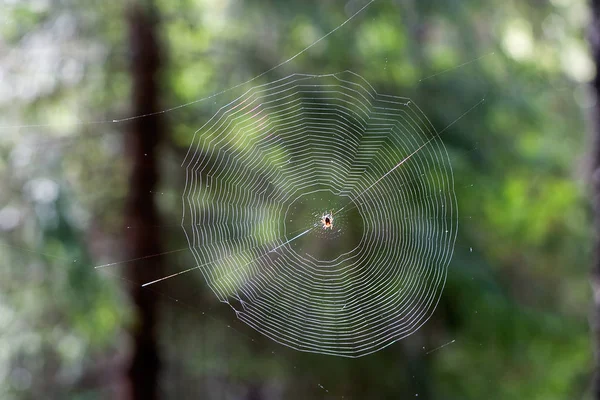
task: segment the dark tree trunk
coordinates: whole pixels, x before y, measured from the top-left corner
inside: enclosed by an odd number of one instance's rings
[[[159,67],[159,49],[156,36],[157,24],[154,14],[149,9],[136,5],[129,11],[128,18],[130,47],[131,51],[132,99],[133,115],[152,115],[134,119],[129,122],[127,140],[127,156],[131,163],[130,189],[126,206],[126,245],[132,259],[159,253],[160,249],[159,225],[159,220],[153,196],[158,181],[157,146],[162,135],[162,130],[158,116],[158,94],[157,75]],[[131,333],[133,344],[131,363],[128,370],[129,398],[133,399],[154,400],[158,398],[158,381],[160,365],[157,337],[157,298],[155,294],[134,284],[130,290],[136,318]],[[160,257],[147,258],[141,263],[128,265],[129,279],[140,284],[154,279],[161,272]]]
[[[595,344],[595,366],[593,386],[593,394],[595,399],[600,399],[600,101],[597,101],[595,106],[591,112],[593,139],[591,158],[592,203],[595,216],[596,237],[593,266],[591,276],[591,283],[593,291],[594,303],[593,315],[591,321]],[[592,15],[591,22],[589,27],[588,36],[593,58],[598,72],[600,72],[600,0],[591,0],[591,7]],[[600,77],[597,73],[592,85],[596,99],[600,98]]]

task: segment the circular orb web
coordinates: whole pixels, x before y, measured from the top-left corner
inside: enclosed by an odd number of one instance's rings
[[[432,315],[443,289],[457,233],[457,208],[451,164],[442,140],[422,111],[408,98],[378,94],[363,78],[349,71],[330,75],[296,74],[253,88],[219,110],[195,135],[184,163],[186,167],[183,226],[199,270],[218,299],[230,305],[239,319],[273,340],[298,350],[356,358],[371,353],[415,332]],[[331,215],[331,226],[324,228],[323,215]]]

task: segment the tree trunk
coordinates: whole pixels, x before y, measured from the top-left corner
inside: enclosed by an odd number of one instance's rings
[[[157,25],[154,14],[147,8],[137,5],[128,12],[129,35],[131,54],[131,63],[133,116],[152,115],[134,119],[129,122],[127,141],[127,156],[131,163],[130,188],[126,205],[126,245],[131,259],[160,253],[159,220],[153,196],[158,181],[157,146],[162,135],[162,130],[158,115],[154,114],[158,111],[158,94],[157,75],[159,67],[159,49],[156,37]],[[152,292],[134,284],[129,291],[134,306],[135,321],[131,331],[133,343],[131,363],[128,370],[129,398],[133,399],[154,400],[158,398],[158,381],[160,364],[157,340],[157,297]],[[147,258],[142,263],[128,265],[128,276],[132,281],[140,284],[152,280],[162,272],[160,257]]]
[[[591,283],[593,291],[594,303],[594,307],[591,321],[595,344],[595,368],[593,384],[593,394],[595,399],[600,399],[600,102],[597,101],[595,106],[591,112],[593,139],[591,158],[592,205],[594,210],[596,232],[594,258],[591,276]],[[588,32],[588,36],[593,58],[598,72],[600,72],[600,0],[592,0],[591,5],[592,17]],[[592,85],[596,99],[600,98],[600,77],[597,73]]]

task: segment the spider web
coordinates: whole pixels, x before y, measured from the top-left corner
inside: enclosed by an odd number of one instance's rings
[[[416,104],[407,98],[379,94],[359,75],[348,71],[329,75],[296,74],[252,88],[222,108],[196,133],[185,160],[186,184],[182,198],[184,205],[182,225],[197,266],[176,275],[198,269],[219,301],[229,304],[239,319],[276,342],[303,351],[350,357],[368,355],[415,332],[433,313],[442,292],[457,233],[457,207],[451,163],[439,134]],[[333,227],[324,230],[321,217],[329,213],[333,216]]]
[[[379,94],[359,75],[348,71],[329,75],[295,74],[270,83],[256,86],[222,108],[195,134],[184,163],[186,176],[182,225],[197,266],[142,285],[146,286],[183,273],[199,270],[218,299],[230,305],[238,319],[272,339],[297,350],[350,357],[368,355],[415,332],[433,314],[443,288],[457,233],[458,217],[452,170],[448,155],[438,133],[417,105],[408,98]],[[88,121],[75,124],[117,123],[169,112],[208,100],[252,82],[291,61],[345,25],[375,1],[371,0],[337,27],[285,61],[244,82],[201,99],[150,114],[105,121]],[[334,216],[332,229],[323,229],[321,219],[326,213]],[[101,268],[123,263],[117,262],[95,266]],[[175,250],[138,259],[181,251]]]

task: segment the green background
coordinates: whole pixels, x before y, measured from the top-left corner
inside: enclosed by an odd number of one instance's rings
[[[350,70],[366,78],[378,92],[407,97],[415,101],[440,131],[485,97],[485,101],[442,134],[452,162],[459,208],[459,233],[441,302],[430,321],[414,335],[373,355],[353,360],[295,352],[264,338],[236,320],[229,307],[216,301],[198,273],[151,288],[160,299],[160,343],[164,365],[160,386],[164,398],[246,399],[251,388],[265,399],[402,399],[576,399],[589,397],[593,349],[588,326],[590,292],[588,278],[592,242],[591,215],[586,197],[586,118],[595,102],[586,84],[595,74],[583,35],[590,14],[584,1],[413,1],[377,0],[337,31],[291,61],[251,82],[228,92],[163,114],[169,132],[160,149],[161,187],[154,195],[160,207],[164,251],[185,249],[162,256],[167,273],[194,266],[181,227],[181,193],[185,176],[180,166],[193,134],[215,111],[250,87],[298,72],[316,74]],[[127,330],[134,318],[124,289],[133,283],[124,279],[126,268],[143,268],[143,260],[95,270],[95,266],[124,260],[124,199],[128,190],[128,166],[123,137],[127,124],[108,121],[130,116],[130,83],[125,6],[117,1],[98,2],[30,0],[0,3],[0,266],[0,398],[54,398],[92,399],[114,397],[123,383],[118,378],[130,345]],[[357,1],[278,1],[156,0],[163,57],[161,109],[185,104],[243,83],[293,56],[342,23],[366,2]]]

